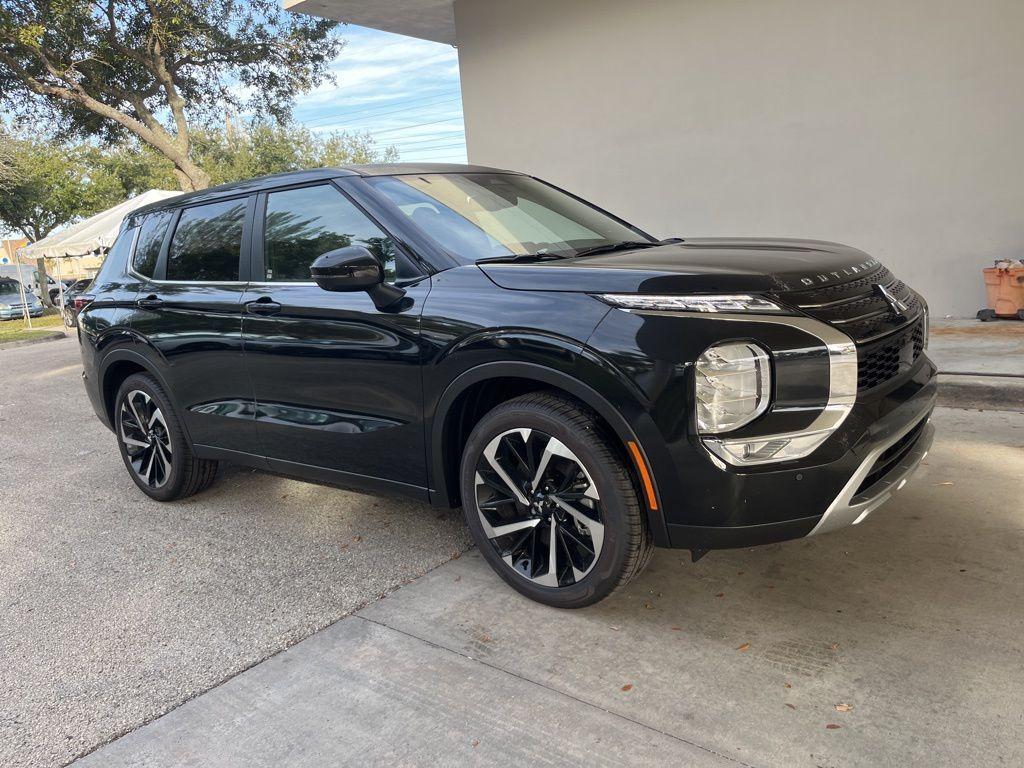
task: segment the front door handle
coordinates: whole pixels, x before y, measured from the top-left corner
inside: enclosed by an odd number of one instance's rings
[[[260,299],[248,302],[244,305],[247,313],[264,316],[278,314],[281,310],[283,306],[279,303],[274,301],[268,297],[261,297]]]
[[[150,295],[145,298],[137,300],[136,304],[139,308],[148,309],[158,309],[164,304],[163,300],[155,295]]]

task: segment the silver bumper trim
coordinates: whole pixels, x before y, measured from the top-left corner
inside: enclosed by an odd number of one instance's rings
[[[887,501],[904,486],[930,450],[934,434],[934,428],[929,419],[912,449],[882,478],[864,493],[855,496],[856,491],[871,471],[880,455],[920,424],[920,420],[912,422],[870,452],[813,529],[806,535],[811,536],[832,531],[862,522],[869,514]]]

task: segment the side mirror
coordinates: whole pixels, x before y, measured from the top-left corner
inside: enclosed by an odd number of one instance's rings
[[[362,246],[353,245],[330,251],[318,257],[309,268],[314,281],[324,290],[338,292],[366,291],[378,309],[382,311],[394,308],[405,296],[405,290],[384,283],[384,275],[381,263],[369,250]]]
[[[344,292],[365,291],[383,282],[383,271],[379,261],[363,246],[349,246],[327,252],[318,257],[310,267],[310,273],[315,282],[324,290]]]

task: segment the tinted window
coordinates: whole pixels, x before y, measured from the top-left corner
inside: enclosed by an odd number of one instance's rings
[[[0,295],[12,295],[16,294],[20,295],[20,290],[21,290],[17,281],[9,280],[0,280]]]
[[[138,228],[129,228],[121,231],[114,243],[105,255],[103,263],[94,281],[97,287],[112,282],[118,282],[122,280],[128,266],[127,262]]]
[[[246,203],[245,199],[208,204],[184,209],[174,233],[167,259],[166,280],[209,281],[237,281],[239,276],[239,264],[243,225]]]
[[[397,255],[392,240],[336,188],[328,185],[317,186],[272,193],[268,195],[265,222],[264,246],[265,258],[265,279],[269,281],[310,281],[310,264],[319,256],[332,250],[353,245],[363,245],[383,263],[386,281],[412,276]]]
[[[135,272],[146,277],[153,277],[159,252],[171,218],[171,212],[158,212],[147,217],[141,228],[132,262],[132,267]]]

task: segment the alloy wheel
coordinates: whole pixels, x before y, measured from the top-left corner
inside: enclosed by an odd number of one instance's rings
[[[577,583],[589,573],[601,554],[604,536],[603,514],[599,493],[587,469],[576,455],[557,438],[535,429],[519,428],[504,432],[490,441],[478,460],[475,476],[477,510],[484,533],[503,561],[522,577],[542,586],[563,587]]]
[[[137,476],[152,488],[159,488],[168,482],[172,465],[172,450],[167,425],[161,410],[151,396],[142,390],[130,390],[122,401],[119,417],[119,427],[120,437],[126,448],[130,463]]]

